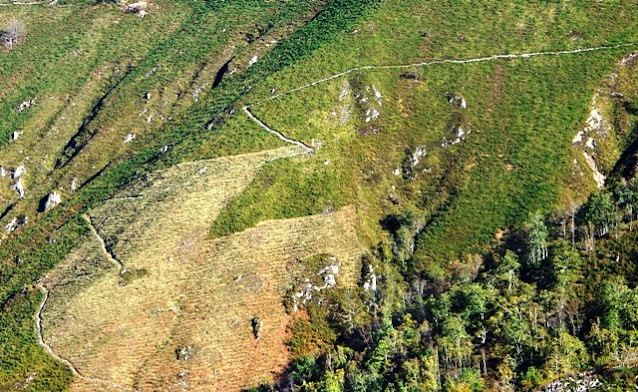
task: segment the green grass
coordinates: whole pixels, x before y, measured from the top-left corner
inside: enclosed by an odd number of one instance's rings
[[[123,14],[115,4],[91,8],[93,1],[61,2],[59,7],[1,7],[0,26],[13,16],[26,21],[28,37],[15,51],[0,53],[0,165],[16,166],[26,160],[19,144],[30,143],[28,173],[28,199],[17,202],[11,214],[29,214],[31,226],[0,244],[2,303],[53,267],[79,240],[86,228],[75,216],[148,171],[181,162],[273,148],[282,144],[245,118],[240,105],[268,97],[272,88],[283,91],[358,65],[408,63],[432,59],[480,57],[493,54],[565,49],[638,41],[638,15],[629,1],[461,1],[457,2],[417,1],[386,2],[357,0],[274,2],[246,0],[219,2],[163,1],[143,19]],[[352,122],[339,125],[329,113],[345,104],[337,101],[345,78],[254,106],[254,113],[275,129],[305,141],[321,140],[322,148],[309,157],[274,162],[266,166],[246,192],[231,202],[210,230],[213,235],[224,235],[250,227],[263,220],[315,214],[355,202],[371,244],[381,236],[378,220],[412,205],[417,206],[428,223],[419,240],[413,271],[425,274],[434,261],[452,261],[458,254],[482,249],[498,228],[522,222],[530,211],[547,210],[567,197],[584,198],[592,182],[571,178],[569,144],[587,115],[589,102],[600,80],[612,70],[615,62],[632,49],[466,65],[444,65],[405,71],[418,73],[420,84],[401,78],[402,71],[376,71],[350,75],[352,85],[375,86],[385,95],[377,134],[362,136],[369,130],[360,107],[352,105]],[[57,390],[70,381],[70,374],[35,344],[32,317],[40,298],[36,291],[0,312],[5,324],[0,331],[0,352],[13,352],[10,356],[0,355],[0,389],[11,385],[32,371],[40,372],[32,390]],[[50,166],[93,105],[120,78],[119,84],[90,125],[98,130],[98,139],[65,169],[57,172]],[[190,95],[198,68],[211,72],[231,54],[223,52],[233,45],[239,71],[195,102]],[[74,176],[89,178],[108,165],[107,170],[75,194],[65,193],[63,206],[49,214],[33,216],[38,200],[53,189],[66,188]],[[439,143],[459,114],[446,102],[446,93],[460,94],[469,101],[462,118],[473,130],[465,142],[445,149]],[[391,173],[421,144],[429,151],[419,167],[433,169],[412,181]],[[53,124],[61,124],[64,116],[75,118],[52,147],[42,142]],[[280,42],[269,49],[252,45],[245,39],[262,34],[275,34]],[[145,107],[158,112],[168,110],[165,120],[146,125],[137,114]],[[0,189],[1,209],[17,200],[6,181]],[[18,115],[14,107],[31,96],[39,98],[36,107]],[[140,134],[134,143],[122,146],[122,136],[134,130]],[[147,91],[166,100],[145,104],[141,98]],[[245,65],[256,51],[262,55],[259,62],[246,70]],[[13,130],[25,130],[20,143],[9,141]],[[224,123],[207,131],[205,125],[218,116]],[[81,91],[100,74],[104,78],[87,92]],[[18,255],[29,261],[17,266],[12,263]],[[165,155],[156,153],[164,144],[172,147]],[[400,201],[397,206],[388,200],[391,193]],[[304,23],[322,9],[312,22]]]
[[[56,361],[43,349],[37,345],[33,315],[42,300],[42,294],[38,291],[30,291],[23,294],[17,294],[3,306],[0,321],[0,348],[2,352],[0,359],[0,384],[4,390],[47,391],[55,392],[66,390],[67,384],[71,382],[73,376],[70,370],[64,365]]]
[[[59,230],[55,229],[54,219],[50,219],[46,222],[42,222],[40,227],[24,233],[18,238],[5,243],[0,250],[0,259],[3,260],[0,275],[1,282],[0,291],[2,306],[0,310],[0,353],[0,387],[6,390],[13,389],[17,384],[21,389],[24,382],[29,376],[33,376],[33,381],[24,387],[27,391],[64,391],[72,379],[72,374],[66,366],[54,360],[44,349],[37,345],[34,315],[42,299],[40,291],[33,288],[34,281],[60,262],[71,249],[78,245],[82,235],[89,232],[80,220],[71,221]],[[41,230],[48,234],[48,238],[55,241],[41,238]],[[22,260],[20,264],[15,263],[17,259]]]
[[[362,204],[370,208],[364,216],[370,226],[385,215],[414,204],[421,209],[428,224],[420,238],[413,269],[424,274],[433,260],[453,260],[466,252],[480,252],[498,230],[520,222],[537,210],[546,211],[570,200],[582,201],[593,185],[590,178],[571,175],[572,160],[578,157],[570,152],[571,140],[587,117],[589,103],[602,79],[612,71],[616,61],[631,51],[631,47],[618,50],[459,65],[448,64],[395,71],[378,70],[364,71],[255,105],[252,110],[264,122],[288,136],[306,141],[321,140],[322,148],[310,159],[277,163],[265,169],[264,174],[218,218],[211,231],[216,236],[243,229],[259,221],[302,213],[320,213],[327,200]],[[260,102],[274,87],[280,92],[358,65],[404,64],[433,59],[485,57],[493,54],[559,50],[637,41],[638,37],[630,27],[637,18],[619,3],[600,5],[589,1],[566,4],[547,2],[466,2],[450,3],[409,1],[384,5],[338,41],[317,51],[315,56],[273,75],[253,91],[249,102]],[[349,100],[353,119],[346,125],[335,124],[330,115],[345,104],[337,100],[346,80],[352,85],[376,86],[385,97],[376,135],[365,136],[365,114]],[[407,153],[422,144],[429,152],[422,165],[433,172],[420,174],[417,181],[405,181],[391,172],[400,167]],[[266,180],[276,171],[282,178],[304,178],[300,173],[325,172],[325,161],[338,168],[340,176],[326,175],[319,193],[309,192],[306,180]],[[466,141],[452,147],[441,148],[442,138],[453,139],[448,128],[457,120],[473,129]],[[445,101],[448,94],[461,94],[468,102],[467,110],[456,110]],[[419,84],[400,77],[404,72],[417,73]],[[387,201],[391,193],[399,199],[398,208]]]
[[[224,123],[206,131],[206,124],[233,104],[247,87],[261,80],[264,76],[296,61],[295,54],[311,53],[350,26],[365,9],[365,2],[348,2],[349,12],[341,13],[339,3],[329,4],[327,11],[301,30],[291,42],[279,46],[256,65],[231,77],[213,92],[206,93],[196,102],[179,102],[172,107],[174,118],[148,130],[126,149],[118,148],[122,139],[108,136],[113,131],[124,132],[139,128],[136,109],[144,93],[189,89],[188,72],[215,60],[215,55],[225,47],[236,45],[235,55],[246,57],[254,50],[245,40],[248,35],[257,36],[274,30],[279,39],[285,39],[323,6],[321,2],[278,3],[247,0],[221,3],[159,2],[159,11],[153,10],[143,19],[123,14],[117,6],[105,5],[93,9],[90,2],[67,3],[61,8],[30,7],[21,9],[17,14],[0,14],[0,24],[16,15],[25,21],[30,35],[17,49],[0,57],[2,71],[1,144],[10,154],[3,157],[14,161],[5,164],[17,166],[23,158],[16,147],[7,144],[12,130],[27,129],[21,140],[35,143],[63,113],[54,105],[65,105],[94,74],[95,70],[120,68],[120,82],[89,126],[101,129],[97,135],[105,135],[98,145],[92,140],[78,157],[62,171],[52,171],[51,167],[29,167],[28,198],[17,203],[10,215],[24,213],[31,215],[29,226],[1,244],[0,253],[4,261],[0,291],[2,302],[42,275],[64,257],[78,242],[85,229],[76,217],[85,209],[106,198],[126,183],[148,171],[179,162],[247,152],[276,147],[282,144],[239,116],[225,116]],[[69,372],[49,357],[35,342],[33,316],[38,302],[21,300],[13,308],[3,308],[2,317],[21,323],[2,329],[1,352],[14,351],[11,356],[3,355],[0,370],[0,389],[11,388],[15,382],[25,379],[29,371],[37,371],[39,376],[33,383],[35,390],[64,390],[71,378]],[[74,175],[92,176],[108,163],[107,169],[74,195],[64,194],[65,203],[48,215],[32,217],[39,197],[55,187],[66,187]],[[39,97],[36,107],[18,115],[14,109],[21,101],[34,96]],[[96,102],[107,88],[98,86],[85,103]],[[3,186],[2,193],[10,201],[16,195]],[[159,148],[165,145],[172,147],[167,154],[158,155]],[[29,261],[18,265],[12,265],[18,255]],[[55,103],[43,102],[43,97],[55,96]],[[79,119],[89,113],[87,105]],[[146,77],[153,69],[157,77]],[[59,140],[60,149],[66,140]]]

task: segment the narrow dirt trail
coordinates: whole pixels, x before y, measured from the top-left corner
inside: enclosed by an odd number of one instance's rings
[[[28,2],[22,2],[14,1],[10,3],[0,3],[0,6],[12,6],[16,5],[19,6],[38,5],[46,3],[44,1]],[[48,4],[55,4],[52,2]]]
[[[555,56],[566,55],[597,51],[610,50],[638,45],[638,42],[622,44],[592,47],[570,50],[535,52],[496,55],[465,59],[453,59],[433,60],[407,64],[389,65],[371,65],[355,67],[347,70],[277,94],[254,103],[248,107],[270,101],[289,94],[314,86],[336,79],[357,71],[372,70],[399,69],[403,69],[417,67],[423,67],[444,64],[464,64],[493,61],[503,59],[509,59],[526,58],[542,56]]]
[[[38,344],[46,350],[51,357],[67,366],[75,376],[89,382],[102,384],[114,387],[119,391],[130,391],[131,389],[113,382],[94,378],[83,375],[71,361],[57,354],[44,340],[42,328],[42,319],[41,315],[50,295],[49,290],[41,283],[38,287],[44,296],[42,301],[35,314],[35,325]],[[81,216],[87,223],[92,233],[100,245],[100,247],[107,259],[116,266],[118,270],[118,274],[122,274],[125,270],[122,262],[115,257],[111,252],[109,252],[103,239],[97,231],[90,218],[86,213]]]
[[[49,298],[49,292],[44,285],[39,285],[38,287],[44,296],[42,301],[35,314],[35,323],[38,345],[44,348],[51,357],[64,364],[70,369],[74,376],[92,383],[97,383],[110,386],[115,388],[119,391],[132,391],[129,388],[109,381],[88,377],[82,374],[73,363],[69,360],[60,356],[44,341],[42,329],[42,322],[41,313]]]
[[[109,261],[115,265],[118,269],[118,274],[122,274],[125,270],[123,263],[111,252],[107,248],[104,240],[98,232],[92,222],[90,217],[86,214],[83,214],[82,217],[87,223],[92,233],[95,237],[99,244],[102,251]]]
[[[528,58],[542,56],[555,56],[568,55],[596,51],[611,50],[626,47],[637,46],[638,42],[630,43],[583,48],[571,50],[552,51],[511,54],[494,55],[490,56],[465,59],[452,59],[434,60],[407,64],[387,65],[372,65],[355,67],[347,70],[303,85],[271,96],[256,102],[247,105],[243,108],[249,118],[270,133],[273,134],[285,142],[295,145],[303,149],[308,153],[313,152],[315,149],[298,140],[292,139],[287,137],[282,133],[271,128],[255,116],[250,110],[251,106],[257,105],[324,83],[334,80],[354,72],[369,70],[401,69],[446,64],[463,64],[522,58]]]
[[[286,137],[285,135],[280,132],[273,129],[268,126],[260,120],[250,111],[249,106],[245,106],[243,109],[247,114],[249,118],[255,122],[261,127],[267,131],[273,134],[285,142],[295,145],[303,149],[307,153],[314,151],[314,149],[300,141]]]
[[[38,344],[44,348],[49,354],[51,356],[58,361],[64,363],[72,372],[74,376],[81,376],[79,372],[76,368],[73,363],[66,359],[58,355],[49,345],[44,342],[42,331],[42,324],[41,313],[49,297],[49,292],[42,284],[39,288],[44,296],[42,302],[37,310],[35,315],[37,336]]]

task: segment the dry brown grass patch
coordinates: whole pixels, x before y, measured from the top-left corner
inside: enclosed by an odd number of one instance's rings
[[[284,308],[283,297],[291,282],[290,262],[316,254],[332,254],[341,262],[338,285],[356,282],[361,246],[356,236],[355,208],[349,207],[330,214],[263,222],[253,229],[215,240],[207,239],[208,228],[226,202],[249,184],[258,169],[269,160],[297,154],[291,147],[266,152],[186,164],[149,175],[90,213],[92,219],[111,252],[130,270],[145,271],[145,275],[123,280],[94,237],[72,254],[62,266],[47,278],[53,306],[46,306],[43,315],[44,338],[58,354],[72,361],[81,373],[89,377],[110,381],[143,391],[169,390],[178,391],[239,390],[272,378],[283,369],[290,357],[286,346],[288,316]],[[107,388],[78,378],[73,386],[73,390],[92,391]],[[257,316],[263,323],[260,340],[254,339],[251,321]],[[177,351],[184,347],[189,354],[188,360],[178,359]],[[76,269],[91,281],[75,283]],[[89,274],[83,272],[82,265],[94,266]]]

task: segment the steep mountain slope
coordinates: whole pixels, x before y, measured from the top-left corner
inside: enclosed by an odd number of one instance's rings
[[[638,12],[632,2],[464,1],[394,1],[354,0],[267,2],[257,0],[117,2],[59,0],[34,4],[0,3],[0,26],[23,25],[19,38],[0,50],[0,305],[0,390],[238,390],[282,378],[292,361],[324,354],[337,344],[362,355],[373,347],[371,331],[404,311],[410,285],[422,285],[420,295],[445,293],[459,273],[476,267],[476,259],[500,246],[505,233],[519,229],[532,215],[580,204],[608,177],[631,177],[635,167],[635,56],[638,40]],[[507,355],[494,352],[490,372]]]

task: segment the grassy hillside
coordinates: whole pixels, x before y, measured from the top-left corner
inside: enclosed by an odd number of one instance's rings
[[[601,52],[502,60],[472,64],[438,64],[394,70],[360,70],[325,83],[268,100],[272,88],[276,94],[360,65],[408,64],[440,59],[469,59],[497,54],[560,50],[636,41],[632,26],[613,22],[633,18],[625,7],[596,6],[588,3],[569,4],[525,4],[513,2],[482,3],[468,12],[468,4],[405,2],[387,4],[339,41],[317,52],[312,58],[274,75],[247,99],[256,115],[276,130],[309,143],[318,139],[322,146],[304,167],[286,161],[268,168],[254,186],[232,204],[211,229],[215,236],[249,227],[259,220],[315,213],[356,200],[376,208],[368,217],[378,220],[394,208],[388,197],[397,198],[399,204],[415,205],[423,210],[427,226],[416,262],[420,264],[433,257],[453,258],[458,252],[479,250],[499,229],[528,218],[529,211],[549,210],[560,202],[581,201],[593,184],[588,178],[575,178],[571,175],[573,158],[570,143],[586,118],[592,96],[618,60],[635,48],[627,47]],[[392,174],[421,145],[427,152],[419,169],[427,172]],[[467,108],[460,109],[446,102],[455,94],[466,100]],[[452,146],[456,125],[465,128],[464,142]],[[361,101],[374,99],[373,87],[384,97],[378,103]],[[369,119],[368,110],[378,110],[379,118]],[[600,27],[591,27],[591,19],[601,23]]]
[[[294,245],[297,232],[284,229],[293,219],[335,214],[349,207],[348,223],[356,227],[358,240],[370,249],[369,259],[386,274],[384,300],[373,306],[345,289],[326,299],[329,309],[350,309],[348,322],[373,325],[381,309],[385,322],[399,309],[407,286],[422,280],[437,294],[450,286],[456,270],[499,245],[503,235],[520,229],[532,216],[584,202],[596,185],[584,151],[590,152],[604,175],[631,171],[631,164],[616,165],[617,159],[634,155],[635,74],[617,67],[620,60],[636,51],[638,14],[629,1],[394,1],[358,0],[258,1],[152,1],[142,17],[113,2],[59,0],[56,4],[21,5],[8,2],[0,5],[0,28],[18,19],[25,29],[13,48],[0,48],[0,165],[6,173],[0,180],[0,226],[4,229],[0,237],[0,389],[65,390],[79,381],[65,365],[52,359],[37,342],[32,318],[43,298],[37,284],[61,262],[73,270],[73,251],[92,235],[81,214],[112,202],[112,198],[159,170],[174,170],[178,164],[275,150],[287,144],[246,116],[244,105],[268,127],[312,147],[312,153],[255,164],[244,162],[251,175],[214,183],[222,197],[198,198],[189,211],[220,210],[202,220],[202,243],[241,238],[281,224],[281,241]],[[329,311],[309,304],[307,323],[300,321],[289,330],[294,355],[320,352],[337,343]],[[598,138],[595,154],[572,141],[599,108],[609,123],[610,138]],[[416,64],[441,60],[469,60],[497,55],[576,50],[603,46],[600,50],[462,63]],[[155,207],[127,207],[107,213],[116,220],[134,216],[141,222],[151,222]],[[150,252],[149,243],[131,234],[122,244]],[[272,261],[281,269],[294,258],[314,255],[304,250]],[[92,288],[69,294],[69,303],[95,297]],[[50,193],[60,194],[63,203],[47,212],[43,209]],[[121,228],[106,240],[113,247],[126,230]],[[163,233],[172,216],[168,210],[156,230]],[[281,372],[287,359],[279,357],[274,369]],[[144,387],[158,387],[151,373]],[[77,354],[71,345],[63,343],[70,358]],[[304,341],[316,331],[317,345]],[[617,103],[612,92],[630,98]],[[218,257],[233,259],[226,247]],[[161,373],[163,362],[148,366]],[[324,241],[337,241],[338,229]],[[112,355],[107,344],[100,355]],[[82,358],[87,364],[101,356]],[[24,197],[15,189],[19,179]],[[63,329],[66,340],[76,336]],[[403,68],[373,68],[405,64]],[[333,75],[364,66],[339,77]],[[612,74],[623,80],[614,85]]]
[[[2,68],[12,78],[3,78],[3,94],[16,94],[2,101],[10,125],[5,126],[3,165],[9,172],[24,162],[27,172],[23,179],[27,197],[19,199],[6,178],[3,182],[3,224],[10,223],[14,217],[28,216],[28,223],[2,242],[2,303],[14,298],[60,260],[78,243],[85,228],[78,214],[85,208],[112,195],[118,188],[153,168],[176,162],[261,150],[282,145],[241,118],[228,118],[229,106],[252,81],[295,60],[291,55],[313,50],[350,25],[366,7],[329,4],[325,11],[315,16],[325,5],[319,2],[277,4],[254,1],[232,3],[155,3],[143,19],[133,14],[125,14],[118,5],[69,2],[50,7],[44,6],[2,8],[2,24],[13,18],[24,20],[28,34],[13,51],[2,53]],[[64,366],[51,360],[35,341],[33,325],[22,324],[23,329],[4,329],[1,385],[9,389],[28,379],[27,390],[41,390],[41,382],[50,390],[63,390],[71,378]],[[5,306],[3,312],[31,320],[40,299],[38,292],[26,290],[31,306],[23,302],[11,307]],[[62,193],[64,204],[50,213],[33,215],[42,197],[55,188]],[[271,50],[274,42],[283,40],[314,16],[315,22],[296,34],[297,39],[276,47],[274,55],[245,71],[252,57]],[[236,76],[211,89],[220,66],[233,57],[226,78],[234,71]],[[62,375],[35,382],[28,378],[30,373],[46,375],[53,369]],[[16,115],[16,105],[36,97],[36,106]],[[35,56],[33,52],[53,37],[60,37],[47,46],[50,55]],[[57,108],[46,99],[57,92],[67,103]],[[326,33],[310,42],[302,38],[322,29]],[[34,28],[39,18],[51,22],[52,28]],[[25,128],[19,140],[11,141],[12,131]],[[87,39],[80,39],[80,34],[88,34],[102,24],[103,28]],[[133,143],[122,143],[130,132],[136,135]],[[28,143],[34,149],[26,150],[17,143]],[[25,72],[29,67],[39,67],[40,72]],[[100,47],[99,51],[89,52],[91,46]],[[71,192],[71,182],[76,184],[76,193]],[[166,145],[167,154],[157,153]]]

